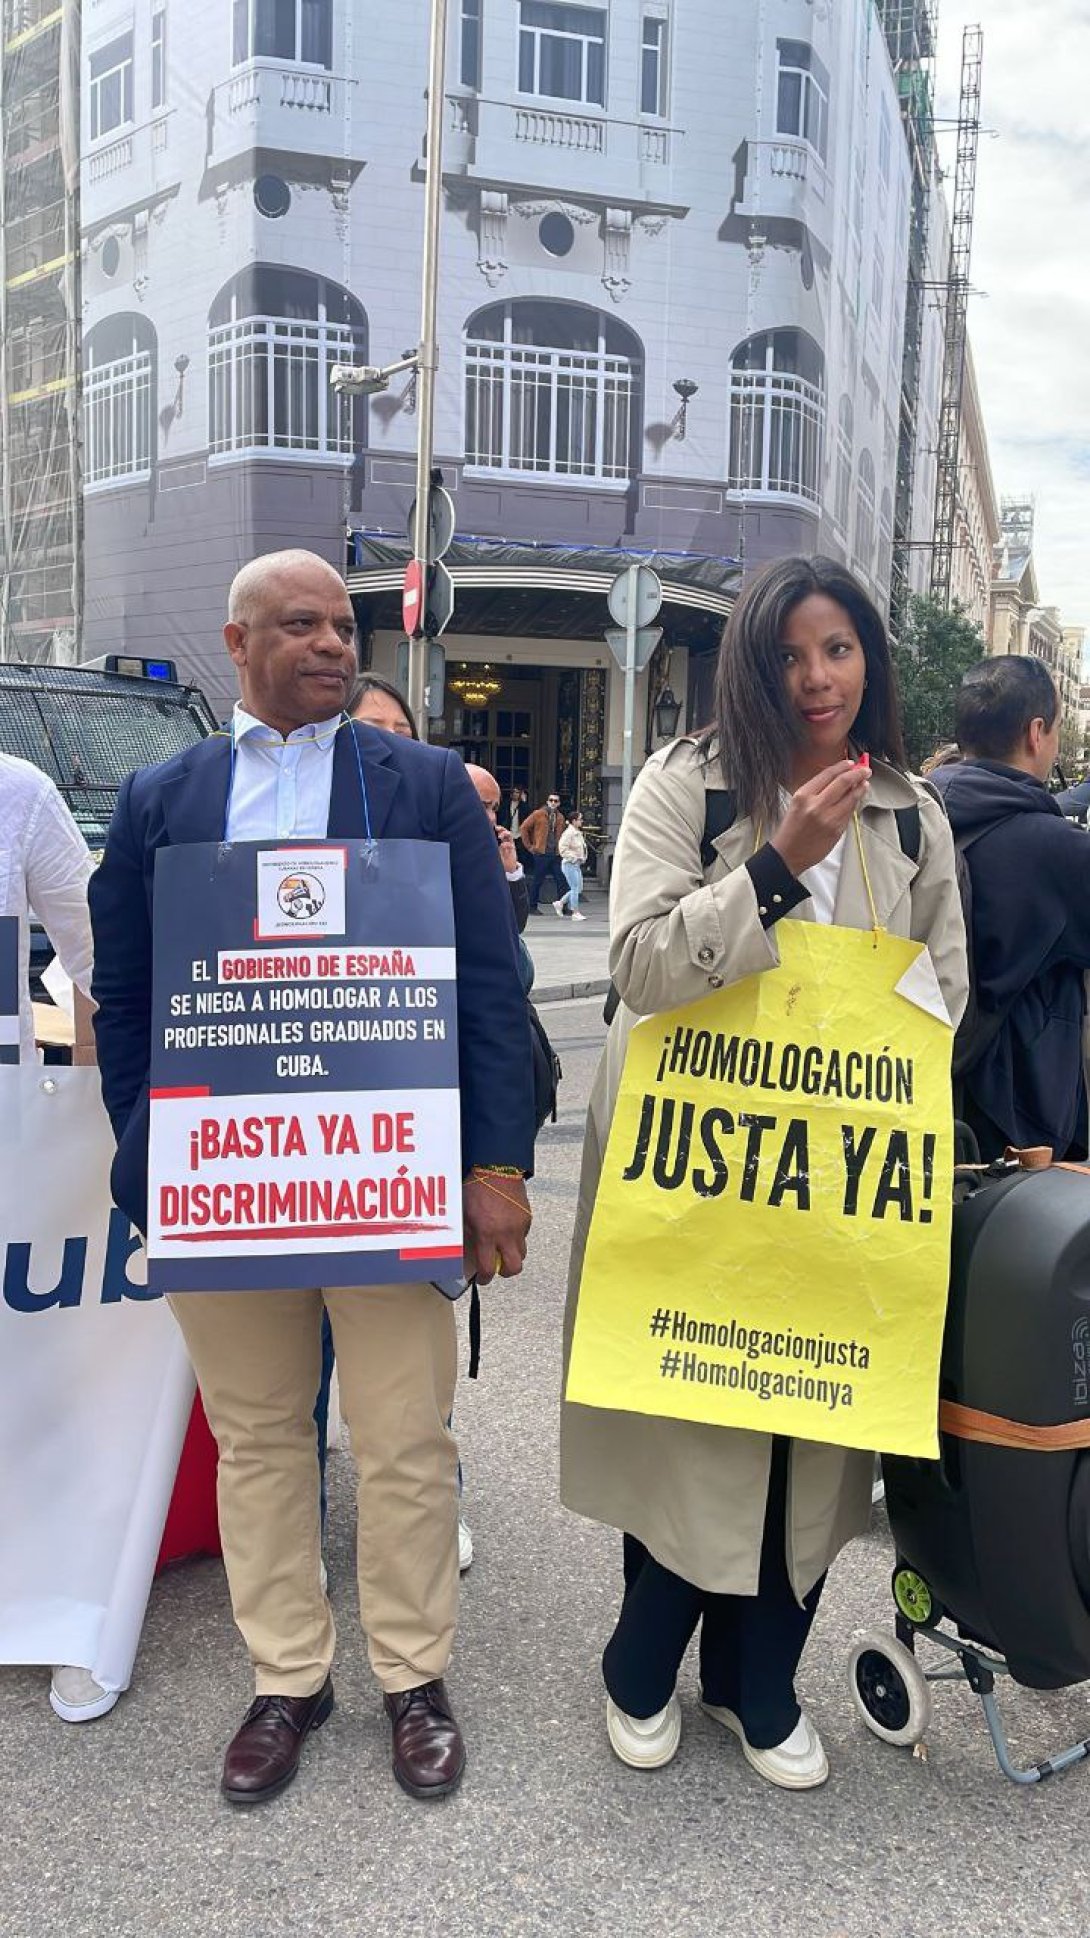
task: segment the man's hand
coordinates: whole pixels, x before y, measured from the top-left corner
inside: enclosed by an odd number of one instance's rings
[[[870,782],[870,769],[850,760],[843,760],[826,769],[797,789],[783,818],[770,842],[795,877],[823,860],[836,845],[866,797]]]
[[[497,825],[496,829],[500,858],[505,871],[508,875],[516,873],[520,866],[514,840],[509,829]]]
[[[501,1176],[488,1177],[487,1183],[478,1176],[470,1176],[463,1182],[464,1268],[466,1279],[475,1275],[481,1285],[488,1284],[497,1273],[506,1278],[517,1276],[521,1271],[526,1252],[526,1243],[532,1216],[523,1179]]]

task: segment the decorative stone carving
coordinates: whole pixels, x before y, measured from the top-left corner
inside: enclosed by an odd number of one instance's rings
[[[755,288],[759,284],[764,264],[765,252],[768,245],[768,237],[754,226],[750,231],[747,243],[747,249],[751,286]]]
[[[602,282],[614,302],[620,304],[631,285],[629,270],[632,223],[632,210],[610,207],[605,212],[603,227],[604,263]]]
[[[342,243],[346,242],[348,236],[352,179],[350,175],[333,171],[330,177],[330,197],[333,210],[335,228],[338,238]]]
[[[509,211],[509,201],[506,193],[492,190],[481,190],[478,227],[478,268],[490,288],[495,288],[506,273],[506,234]]]
[[[513,205],[514,211],[524,219],[540,218],[551,213],[561,213],[575,225],[588,225],[596,220],[596,212],[592,209],[560,199],[518,200]]]
[[[146,207],[135,211],[132,218],[133,274],[132,287],[139,301],[143,301],[148,283],[148,263],[149,211]]]

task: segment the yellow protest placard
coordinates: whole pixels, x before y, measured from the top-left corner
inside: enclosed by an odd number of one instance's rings
[[[645,1019],[632,1029],[587,1244],[567,1386],[569,1401],[923,1457],[937,1455],[937,1385],[949,1269],[953,1150],[950,1072],[952,1032],[928,953],[917,943],[881,933],[786,921],[777,928],[781,965],[685,1007]]]

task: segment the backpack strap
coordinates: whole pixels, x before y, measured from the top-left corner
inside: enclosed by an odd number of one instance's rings
[[[918,862],[920,856],[922,835],[921,826],[921,815],[919,805],[915,804],[894,811],[899,841],[903,854],[913,862]]]
[[[718,855],[713,842],[733,825],[737,817],[736,798],[731,790],[723,788],[706,789],[704,826],[699,854],[705,871],[712,866]],[[611,1024],[620,1000],[615,985],[611,982],[603,1010],[603,1019],[607,1027]]]
[[[737,817],[737,802],[731,789],[707,789],[705,796],[705,819],[700,851],[702,864],[705,869],[710,868],[718,856],[713,843],[733,825]]]

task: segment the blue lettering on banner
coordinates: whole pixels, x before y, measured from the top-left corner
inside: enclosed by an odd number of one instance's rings
[[[30,1315],[56,1310],[81,1307],[85,1293],[94,1294],[95,1288],[86,1285],[89,1237],[72,1235],[64,1240],[59,1277],[51,1290],[38,1292],[31,1289],[33,1245],[24,1241],[9,1242],[4,1255],[3,1300],[14,1312]],[[133,1283],[128,1276],[127,1264],[143,1243],[124,1214],[114,1207],[111,1211],[101,1282],[97,1289],[97,1302],[103,1305],[120,1304],[124,1299],[150,1303],[162,1297],[161,1293]],[[87,1303],[96,1302],[92,1295]]]

